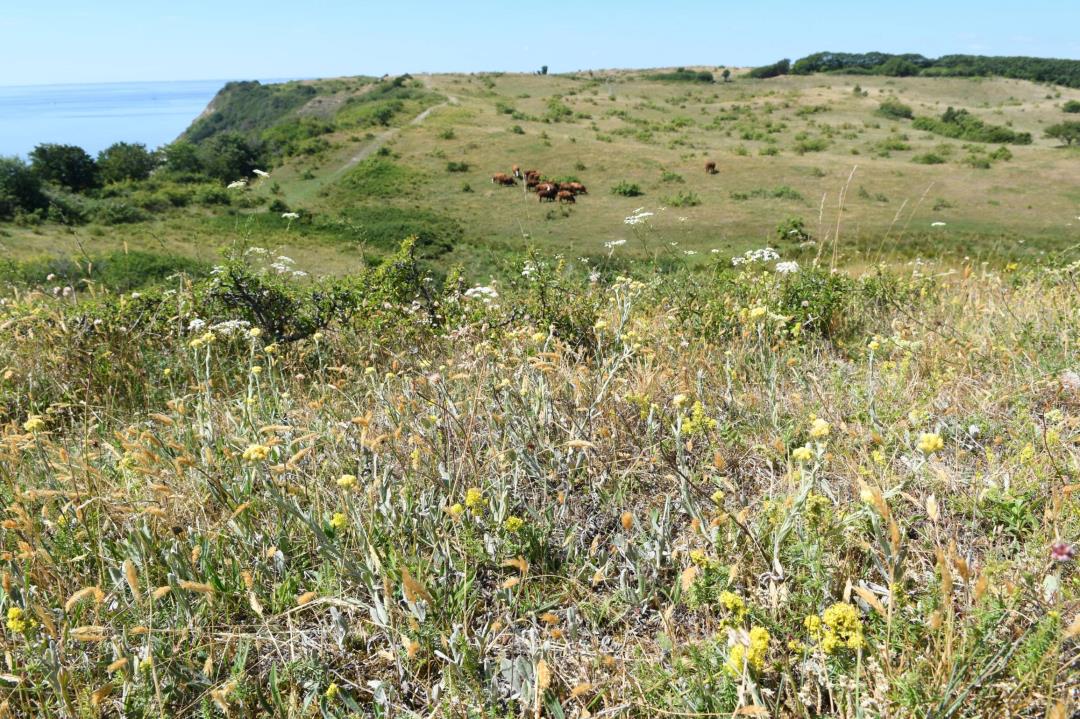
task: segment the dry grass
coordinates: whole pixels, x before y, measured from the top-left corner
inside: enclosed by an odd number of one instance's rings
[[[0,678],[0,714],[19,716],[759,716],[1066,717],[1076,710],[1080,580],[1075,561],[1051,559],[1052,544],[1077,541],[1080,453],[1080,378],[1076,378],[1077,267],[994,273],[978,266],[918,265],[905,277],[872,274],[854,281],[809,269],[784,277],[756,265],[712,279],[686,274],[591,281],[579,264],[531,259],[532,268],[489,305],[449,288],[438,305],[449,323],[434,328],[404,301],[285,347],[253,333],[190,325],[205,316],[199,287],[175,285],[161,304],[34,292],[7,297],[0,308],[3,424],[0,486],[6,508],[0,560],[6,665]],[[545,298],[556,298],[557,330],[548,327]]]

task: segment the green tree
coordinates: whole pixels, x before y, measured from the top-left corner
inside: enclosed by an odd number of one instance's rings
[[[547,75],[548,73],[548,66],[544,64],[541,68],[540,73],[542,75]]]
[[[250,176],[263,163],[259,148],[253,145],[240,133],[223,133],[215,136],[200,146],[197,155],[204,172],[211,177],[227,182]]]
[[[163,148],[165,167],[169,172],[184,175],[194,175],[201,174],[203,169],[198,153],[198,148],[194,143],[184,140],[179,140]]]
[[[18,211],[31,211],[47,207],[48,200],[42,191],[40,178],[18,157],[0,157],[0,218],[9,219]]]
[[[1080,121],[1067,121],[1050,126],[1046,130],[1046,137],[1059,140],[1063,142],[1067,145],[1071,145],[1076,141],[1080,141]]]
[[[97,160],[101,178],[106,183],[128,180],[146,180],[158,164],[156,154],[148,150],[144,144],[136,143],[117,142],[99,153]]]
[[[724,82],[729,82],[731,74],[731,69],[725,68],[722,72],[722,77]]]
[[[81,192],[99,185],[98,168],[93,158],[80,147],[72,145],[45,143],[37,145],[30,154],[31,168],[42,180],[55,183],[76,192]]]

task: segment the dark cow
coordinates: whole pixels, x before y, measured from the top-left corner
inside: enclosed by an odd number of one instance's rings
[[[517,184],[513,176],[507,175],[504,173],[498,173],[492,176],[491,180],[493,184],[498,184],[506,186],[513,186]]]
[[[555,186],[549,183],[545,183],[537,186],[537,191],[538,201],[542,202],[546,200],[554,202],[556,199],[559,192]]]
[[[705,170],[707,174],[717,174],[716,161],[707,161],[705,165]]]
[[[540,180],[536,177],[527,177],[525,181],[526,188],[531,191],[538,187]]]
[[[569,203],[574,204],[576,201],[574,193],[569,190],[560,190],[557,194],[557,198],[560,203]]]
[[[528,179],[529,178],[534,178],[539,179],[541,173],[537,170],[534,169],[530,170],[524,170],[524,177]]]

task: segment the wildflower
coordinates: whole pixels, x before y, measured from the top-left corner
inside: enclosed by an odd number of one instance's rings
[[[739,623],[744,619],[747,613],[747,609],[745,601],[740,597],[732,592],[726,590],[720,593],[719,599],[720,603],[731,615],[734,623]]]
[[[830,424],[821,418],[815,418],[812,423],[810,430],[810,436],[815,439],[822,439],[828,436],[831,430]]]
[[[808,445],[799,447],[792,451],[792,458],[798,462],[808,462],[812,460],[814,455],[812,450]]]
[[[677,408],[681,407],[689,400],[686,394],[680,393],[673,396],[672,401],[673,406]]]
[[[743,255],[732,258],[732,265],[737,266],[744,264],[759,262],[767,262],[779,259],[779,254],[769,246],[764,248],[747,251]]]
[[[476,487],[471,487],[466,490],[465,504],[468,509],[475,512],[482,508],[484,501],[484,496],[482,491]]]
[[[880,347],[880,343],[876,340],[871,340],[868,344],[868,349],[872,352],[876,352]]]
[[[775,267],[775,272],[781,274],[790,274],[797,273],[800,269],[799,264],[795,261],[787,261],[783,262],[779,262]]]
[[[339,686],[335,683],[331,682],[328,686],[325,692],[325,697],[327,701],[332,701],[337,698],[340,692]]]
[[[749,317],[751,321],[755,321],[760,319],[766,316],[768,312],[767,308],[763,306],[756,306],[749,311]]]
[[[33,627],[33,620],[28,618],[24,609],[16,606],[10,606],[7,612],[7,618],[6,625],[9,630],[14,633],[22,633]]]
[[[927,455],[929,455],[941,450],[944,445],[943,439],[939,434],[933,433],[923,433],[920,437],[917,446],[920,451]]]
[[[284,219],[292,220],[297,219],[301,216],[295,212],[285,212],[280,216]]]
[[[654,216],[654,213],[646,211],[642,208],[637,208],[634,213],[624,219],[624,223],[628,225],[635,225],[643,223],[648,217]],[[625,242],[625,240],[617,241],[621,244]]]
[[[768,631],[764,627],[756,626],[751,629],[746,641],[736,641],[731,648],[725,667],[731,676],[739,676],[743,673],[744,667],[756,671],[761,671],[764,667],[771,637]]]
[[[265,178],[270,176],[269,173],[260,169],[253,169],[253,173],[258,176],[261,177]]]
[[[946,226],[947,223],[946,223],[942,221],[936,221],[931,223],[931,227],[942,227]]]
[[[253,463],[265,460],[269,456],[270,448],[264,445],[258,444],[250,444],[241,455],[244,461]]]
[[[1071,545],[1062,541],[1054,543],[1051,547],[1051,556],[1052,560],[1063,563],[1071,560],[1076,556],[1076,550]]]
[[[345,514],[339,512],[334,514],[329,522],[330,527],[337,531],[343,530],[347,525],[347,518]]]
[[[247,186],[247,182],[243,180],[238,180],[232,182],[227,185],[227,189],[241,189]]]
[[[689,435],[700,434],[706,433],[716,428],[718,423],[715,419],[707,416],[701,401],[696,401],[693,406],[690,417],[683,417],[682,428],[685,433]]]
[[[261,336],[262,332],[261,328],[253,327],[247,331],[249,336],[254,339]]]
[[[539,331],[532,334],[531,338],[534,342],[539,343],[545,341],[547,337],[547,333],[541,332]]]
[[[343,489],[349,489],[354,487],[357,483],[357,476],[350,474],[343,474],[337,481],[338,486]]]
[[[823,612],[822,619],[824,626],[821,643],[823,651],[827,654],[833,654],[843,649],[857,650],[865,646],[862,624],[857,608],[851,604],[841,602],[832,605]]]
[[[45,426],[44,420],[38,415],[30,415],[27,420],[23,424],[23,429],[27,432],[34,433],[42,430]]]
[[[464,506],[460,503],[455,503],[446,510],[449,515],[455,520],[463,514],[465,510]]]
[[[821,640],[823,635],[822,626],[822,620],[820,616],[813,614],[804,618],[803,625],[811,639],[816,642]]]
[[[510,533],[517,533],[524,525],[524,521],[522,518],[515,516],[509,516],[504,523],[504,528]]]

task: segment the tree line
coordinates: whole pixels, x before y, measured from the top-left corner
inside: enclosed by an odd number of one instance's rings
[[[787,59],[754,69],[749,73],[751,77],[765,78],[788,74],[807,75],[817,73],[833,73],[879,75],[898,77],[913,76],[996,76],[1055,84],[1067,87],[1080,88],[1080,61],[1075,60],[1018,56],[989,56],[954,54],[934,59],[918,54],[893,54],[878,52],[854,53],[818,52],[799,59],[793,63]]]

